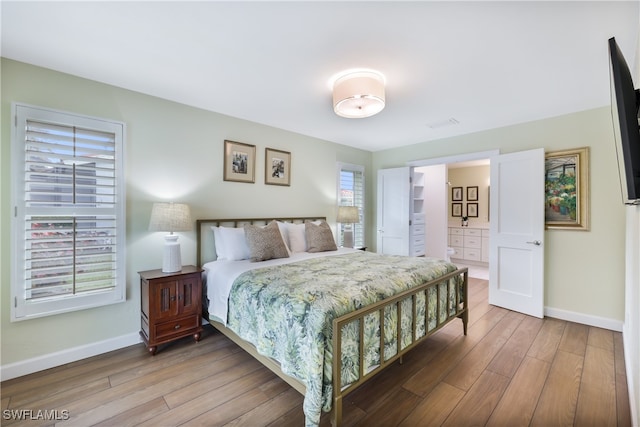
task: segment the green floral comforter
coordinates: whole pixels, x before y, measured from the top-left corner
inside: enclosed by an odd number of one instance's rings
[[[332,320],[337,317],[426,282],[456,269],[455,265],[436,259],[381,255],[369,252],[359,252],[309,259],[279,266],[260,268],[243,273],[235,280],[229,298],[228,326],[241,337],[255,345],[259,352],[278,361],[283,372],[301,381],[307,387],[303,406],[307,426],[319,424],[321,410],[330,411],[332,402]],[[416,338],[425,335],[425,313],[429,312],[426,330],[436,328],[436,314],[442,321],[455,312],[455,285],[448,294],[446,284],[441,284],[441,311],[437,314],[436,290],[432,289],[427,298],[418,298]],[[342,374],[343,386],[358,380],[358,325],[353,323],[343,327],[342,358]],[[365,318],[365,342],[366,372],[380,364],[379,346],[379,319],[377,314]],[[385,329],[390,331],[384,346],[384,359],[391,357],[397,352],[397,321],[394,307],[385,311]],[[411,302],[408,298],[403,304],[401,321],[405,332],[401,335],[402,348],[411,343],[411,331],[412,317]]]

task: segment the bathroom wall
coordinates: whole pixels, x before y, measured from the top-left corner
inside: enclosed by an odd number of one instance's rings
[[[489,196],[490,174],[490,164],[475,166],[465,166],[461,167],[454,164],[450,164],[448,170],[448,180],[450,184],[448,199],[448,216],[449,224],[454,225],[459,225],[461,221],[461,217],[454,217],[452,210],[452,203],[462,203],[462,215],[467,215],[467,203],[478,203],[477,217],[469,217],[469,226],[489,224],[489,209],[490,203]],[[478,186],[478,200],[469,202],[467,198],[467,187]],[[462,201],[452,201],[452,189],[455,187],[462,187]]]

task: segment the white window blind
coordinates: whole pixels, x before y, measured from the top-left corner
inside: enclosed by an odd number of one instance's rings
[[[14,159],[13,170],[15,211],[13,233],[13,320],[86,308],[124,300],[125,279],[124,260],[124,200],[122,145],[125,124],[15,104]]]
[[[360,220],[359,224],[353,224],[354,240],[354,247],[361,247],[366,246],[365,241],[364,200],[364,166],[340,163],[338,165],[339,177],[338,196],[338,206],[355,206],[359,208]],[[342,245],[344,241],[344,228],[349,224],[338,224],[338,244]]]

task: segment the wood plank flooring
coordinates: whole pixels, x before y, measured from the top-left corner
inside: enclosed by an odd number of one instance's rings
[[[470,279],[470,324],[467,337],[463,335],[461,322],[457,319],[405,356],[403,364],[396,363],[347,398],[344,403],[344,425],[351,426],[631,426],[621,333],[549,318],[537,319],[489,305],[487,301],[487,280]],[[141,344],[1,383],[2,426],[304,426],[301,395],[210,326],[206,326],[200,343],[188,338],[160,347],[157,356],[151,356]],[[321,426],[330,426],[329,416],[324,414]],[[19,413],[30,420],[15,420]]]

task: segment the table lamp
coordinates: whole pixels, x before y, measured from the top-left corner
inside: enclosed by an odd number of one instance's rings
[[[336,221],[345,224],[349,224],[344,230],[344,239],[343,245],[344,247],[353,248],[354,244],[353,231],[353,227],[351,224],[360,223],[359,212],[358,207],[354,206],[339,206]]]
[[[149,231],[167,231],[170,233],[165,236],[165,245],[164,249],[162,271],[167,273],[180,271],[182,268],[180,244],[178,242],[178,236],[173,232],[182,231],[190,231],[193,225],[191,219],[190,209],[187,204],[173,203],[154,203],[153,205],[149,227]]]

